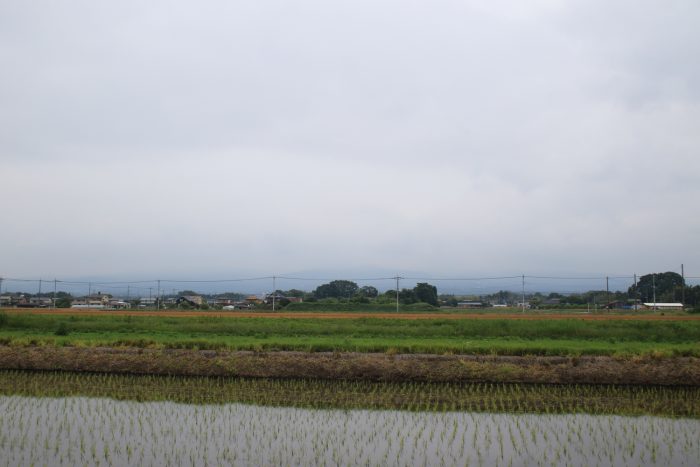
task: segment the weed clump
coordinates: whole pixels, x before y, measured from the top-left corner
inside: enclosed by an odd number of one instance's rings
[[[57,336],[67,336],[70,334],[70,330],[68,326],[65,322],[61,321],[58,325],[58,326],[54,334]]]

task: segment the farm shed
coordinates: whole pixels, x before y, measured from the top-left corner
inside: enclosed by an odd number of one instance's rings
[[[683,303],[663,303],[655,302],[657,303],[651,302],[653,303],[643,303],[644,307],[648,309],[663,310],[683,310]]]

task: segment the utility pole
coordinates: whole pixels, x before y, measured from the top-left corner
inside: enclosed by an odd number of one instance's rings
[[[272,311],[275,311],[276,285],[276,278],[273,274],[272,278],[273,282],[273,285],[272,290],[273,288],[272,295]]]
[[[53,306],[54,310],[56,308],[57,290],[57,281],[58,280],[54,279],[54,287],[53,302]]]
[[[522,303],[521,301],[522,309],[523,314],[525,311],[525,276],[523,273],[522,278]]]
[[[395,276],[396,282],[396,308],[397,314],[399,311],[399,284],[400,276],[397,274],[396,278]]]
[[[685,265],[681,264],[682,288],[682,298],[681,302],[684,306],[685,302],[685,287],[684,270],[684,266]]]
[[[637,308],[639,304],[637,302],[638,298],[640,295],[637,285],[637,276],[635,272],[634,275],[634,284],[635,296],[633,304],[634,310],[635,310],[639,309]],[[638,308],[641,309],[641,306]]]
[[[161,285],[161,281],[159,280],[157,280],[158,287],[157,294],[157,310],[160,310],[160,303]]]

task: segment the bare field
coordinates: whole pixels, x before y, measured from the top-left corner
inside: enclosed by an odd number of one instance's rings
[[[220,317],[243,318],[328,319],[350,319],[367,318],[421,320],[503,319],[526,320],[547,320],[566,319],[589,320],[595,321],[608,320],[676,321],[700,321],[700,315],[696,315],[629,313],[611,312],[606,314],[600,313],[575,312],[559,313],[529,311],[522,313],[504,313],[494,312],[472,313],[399,313],[363,312],[250,312],[240,311],[184,311],[162,310],[137,311],[86,309],[7,308],[0,310],[10,314],[67,315],[151,316],[172,318],[173,317]]]

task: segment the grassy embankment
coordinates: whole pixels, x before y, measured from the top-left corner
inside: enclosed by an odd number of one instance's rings
[[[309,408],[382,409],[523,413],[589,413],[594,414],[679,416],[700,418],[700,388],[678,387],[660,387],[575,385],[426,383],[421,382],[381,383],[366,381],[290,380],[213,377],[179,377],[84,374],[64,372],[46,372],[0,371],[0,395],[18,395],[36,397],[106,397],[123,400],[150,401],[170,401],[201,404],[242,403],[271,406],[288,406]]]
[[[7,346],[123,346],[145,348],[273,351],[278,350],[309,351],[457,354],[567,356],[604,355],[611,356],[700,356],[700,321],[646,321],[624,320],[584,321],[573,318],[532,321],[507,319],[451,320],[444,319],[422,320],[360,318],[356,319],[308,319],[188,317],[170,318],[145,316],[73,315],[39,315],[7,313],[0,316],[0,344]]]

